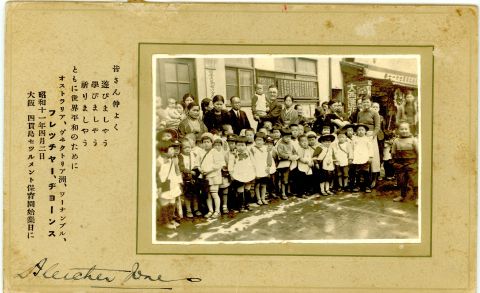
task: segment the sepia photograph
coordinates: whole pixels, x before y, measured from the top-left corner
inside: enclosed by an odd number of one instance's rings
[[[418,179],[421,153],[419,120],[421,113],[420,80],[420,55],[167,55],[155,54],[152,58],[152,85],[154,117],[152,151],[155,162],[152,169],[152,244],[173,243],[213,244],[218,243],[419,243],[421,236],[420,210],[421,198]]]

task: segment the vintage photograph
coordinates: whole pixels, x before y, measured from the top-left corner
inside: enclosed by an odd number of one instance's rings
[[[420,94],[420,55],[213,55],[158,55],[152,57],[154,116],[152,151],[155,159],[152,175],[153,243],[275,243],[282,242],[317,243],[420,243],[420,214],[421,197],[418,177],[421,157],[420,132],[421,99]]]

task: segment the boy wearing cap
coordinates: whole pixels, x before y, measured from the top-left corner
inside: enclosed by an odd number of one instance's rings
[[[277,182],[277,178],[276,171],[277,171],[275,159],[276,157],[276,151],[274,145],[274,140],[271,136],[267,136],[265,141],[266,147],[267,153],[268,151],[267,158],[267,168],[269,169],[268,173],[269,175],[268,177],[267,190],[270,199],[275,198],[277,198],[278,190],[276,182]]]
[[[228,145],[226,141],[228,137],[222,137],[214,136],[214,148],[221,154],[224,159],[222,169],[221,168],[222,181],[219,187],[219,195],[221,195],[222,213],[226,214],[229,212],[227,207],[228,203],[228,195],[230,183],[230,176],[228,170],[228,166],[230,151],[229,153]]]
[[[313,164],[312,169],[312,174],[311,178],[319,178],[319,169],[317,165],[316,167],[315,161],[313,158],[317,156],[320,152],[319,144],[317,140],[317,136],[315,132],[311,131],[307,132],[308,145],[312,152],[312,159]],[[312,194],[319,192],[319,185],[314,183],[315,182],[311,182],[311,184],[309,184],[310,192]],[[318,149],[319,151],[316,150]]]
[[[247,138],[244,136],[238,136],[236,143],[236,151],[235,155],[230,157],[229,167],[229,171],[231,176],[234,181],[231,183],[232,188],[236,189],[236,205],[238,211],[245,211],[249,210],[249,206],[248,202],[245,197],[245,190],[249,190],[252,184],[251,183],[255,178],[255,172],[251,172],[254,170],[254,164],[251,153],[247,149]]]
[[[291,132],[288,128],[286,129],[282,129],[282,137],[277,145],[277,154],[279,159],[279,163],[277,167],[280,176],[281,184],[282,199],[286,200],[288,195],[290,195],[289,182],[290,169],[292,165],[297,163],[298,156],[291,140]]]
[[[346,135],[345,131],[340,131],[337,136],[337,141],[333,143],[333,153],[335,160],[334,162],[335,166],[335,180],[334,185],[339,188],[335,188],[340,191],[344,190],[347,186],[349,174],[349,163],[353,157],[352,146]]]
[[[282,136],[281,127],[279,126],[274,126],[271,132],[271,137],[273,138],[274,142],[274,146],[276,146],[280,140]]]
[[[176,198],[180,196],[181,192],[181,177],[178,165],[174,160],[175,146],[171,141],[162,141],[157,144],[157,149],[160,155],[157,159],[156,165],[157,193],[157,222],[165,228],[170,229],[174,229],[180,224],[174,221],[175,211],[175,204]]]
[[[180,172],[182,173],[183,185],[183,195],[185,200],[186,212],[186,216],[193,219],[194,213],[199,216],[201,215],[198,209],[198,204],[197,189],[196,180],[199,174],[198,168],[200,164],[200,159],[192,150],[192,145],[190,140],[185,137],[182,141],[181,153],[178,157],[179,165]],[[193,206],[193,213],[192,210],[192,204]]]
[[[309,190],[311,179],[313,172],[312,173],[313,161],[313,150],[308,144],[308,139],[306,135],[299,135],[299,146],[298,154],[299,158],[298,161],[298,167],[297,180],[296,180],[298,188],[298,196],[303,198],[307,198],[307,194]]]
[[[368,126],[363,124],[355,124],[354,128],[356,132],[356,136],[352,140],[352,145],[353,157],[352,161],[356,179],[356,185],[353,189],[354,192],[358,192],[360,188],[367,193],[371,193],[370,184],[370,164],[373,158],[373,151],[372,140],[365,135],[368,130]]]
[[[319,166],[320,172],[319,170],[320,191],[321,196],[333,195],[334,193],[330,189],[333,176],[334,166],[333,159],[333,151],[331,145],[331,143],[335,140],[335,136],[331,134],[326,134],[319,137],[319,147],[316,152],[320,152],[317,157],[314,158]]]
[[[223,155],[217,149],[213,148],[213,144],[215,139],[211,133],[204,133],[201,137],[206,153],[202,159],[200,165],[199,169],[202,175],[202,177],[208,181],[209,189],[208,196],[206,201],[208,209],[208,213],[205,215],[205,219],[211,217],[215,218],[220,216],[220,199],[218,193],[220,184],[222,183],[222,179],[221,170],[224,164],[225,164]]]
[[[255,193],[258,205],[265,205],[269,203],[266,200],[266,190],[269,174],[270,176],[270,169],[267,165],[267,160],[268,154],[267,150],[265,146],[265,141],[266,135],[262,132],[257,132],[255,136],[255,144],[251,149],[253,157],[254,164],[256,177],[255,182]]]

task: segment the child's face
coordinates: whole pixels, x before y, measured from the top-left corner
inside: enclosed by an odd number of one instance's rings
[[[378,113],[380,109],[380,107],[378,103],[373,103],[371,107],[371,109]]]
[[[348,128],[346,132],[347,137],[351,138],[351,136],[352,138],[354,134],[354,130],[352,128]]]
[[[283,141],[287,143],[290,143],[291,141],[291,135],[286,135],[282,137]]]
[[[231,125],[225,125],[224,128],[224,134],[225,136],[229,134],[233,134],[233,129]]]
[[[222,150],[222,143],[218,142],[214,143],[213,147],[217,150],[220,151]]]
[[[182,145],[182,153],[185,155],[189,155],[191,153],[191,149],[192,149],[190,144],[185,143],[183,144]]]
[[[223,104],[225,104],[221,101],[216,101],[213,105],[214,108],[216,112],[220,112],[223,108]]]
[[[184,112],[184,109],[182,105],[180,104],[176,104],[176,106],[177,112],[182,113]]]
[[[345,143],[347,140],[347,138],[345,134],[340,134],[337,136],[339,143]]]
[[[245,134],[245,136],[249,142],[253,142],[254,140],[254,133],[251,131],[246,131]]]
[[[297,105],[297,110],[296,110],[299,116],[303,116],[304,112],[303,111],[303,107],[299,105],[298,107]]]
[[[235,141],[228,141],[228,145],[230,150],[233,151],[235,148],[235,144],[236,146]]]
[[[176,101],[173,99],[168,99],[168,107],[174,109],[176,108]]]
[[[357,136],[361,137],[365,136],[366,132],[366,129],[363,127],[358,127],[357,132]]]
[[[401,137],[408,137],[410,134],[410,128],[408,124],[404,123],[401,123],[399,127],[398,132]]]
[[[328,147],[332,144],[331,143],[330,141],[326,141],[322,142],[323,145],[327,147]]]
[[[302,148],[307,148],[308,146],[308,138],[304,137],[302,137],[301,139],[300,137],[299,143]]]
[[[176,146],[178,147],[174,147],[174,156],[178,156],[179,155],[181,150],[180,151],[180,147]]]
[[[265,128],[261,128],[257,131],[263,133],[266,135],[268,135],[268,133],[266,129]]]
[[[175,148],[173,147],[169,147],[167,151],[167,157],[172,158],[175,156]]]
[[[255,92],[257,93],[255,94],[262,95],[263,93],[263,86],[261,85],[257,85],[256,88]]]
[[[308,145],[311,146],[315,146],[316,142],[317,139],[315,137],[312,137],[308,138]]]
[[[281,133],[280,130],[276,129],[272,131],[272,137],[275,139],[279,139],[281,137]]]
[[[328,127],[323,127],[322,130],[321,135],[325,135],[330,134],[330,127],[326,126]]]
[[[212,141],[210,139],[206,139],[202,141],[203,143],[203,148],[207,151],[212,149]]]
[[[304,134],[304,127],[301,125],[299,125],[298,128],[298,134],[299,136]]]
[[[271,131],[273,126],[271,125],[273,124],[269,121],[268,121],[264,123],[264,127],[267,131]]]
[[[293,126],[292,128],[291,126],[292,138],[297,138],[299,135],[299,130],[298,126]]]
[[[164,132],[162,135],[162,141],[168,141],[173,139],[171,138],[173,138],[171,133],[167,132]]]
[[[246,149],[246,144],[243,142],[237,142],[235,146],[237,151],[240,153],[244,153]]]
[[[266,143],[267,152],[268,151],[272,151],[274,146],[273,143],[269,142],[270,143]]]
[[[256,147],[257,146],[259,146],[260,147],[264,145],[264,139],[259,137],[258,136],[255,140]]]

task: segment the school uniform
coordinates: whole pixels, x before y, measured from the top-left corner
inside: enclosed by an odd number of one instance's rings
[[[353,152],[351,143],[348,139],[345,143],[339,143],[338,141],[333,144],[333,154],[335,158],[335,172],[336,178],[334,186],[342,188],[346,188],[349,175],[349,160],[353,158]]]
[[[229,158],[229,171],[233,180],[232,186],[236,188],[251,182],[255,179],[255,171],[254,173],[255,166],[253,161],[253,157],[250,151],[246,151],[242,153],[237,153]],[[237,192],[236,201],[237,209],[240,210],[244,208],[248,209],[248,203],[245,197],[245,191],[243,192]]]
[[[205,175],[202,177],[207,180],[210,186],[216,185],[220,185],[222,183],[222,179],[221,170],[224,164],[224,158],[222,153],[212,148],[211,150],[207,151],[202,160],[201,159],[200,169]]]
[[[355,171],[356,183],[356,187],[361,187],[366,190],[370,188],[370,165],[369,160],[373,158],[373,150],[372,141],[371,137],[363,136],[364,137],[355,136],[352,140],[353,159],[352,166]]]
[[[265,146],[260,147],[256,146],[251,147],[251,151],[253,155],[254,167],[256,178],[265,181],[266,178],[270,175],[267,169],[267,160],[268,152]]]
[[[296,160],[294,165],[294,162],[289,159],[292,155],[296,154],[296,152],[292,143],[285,143],[283,139],[282,139],[278,142],[277,147],[277,152],[279,160],[279,162],[277,166],[277,169],[281,174],[282,179],[284,184],[288,184],[288,179],[290,170],[293,169],[292,166],[296,167]]]
[[[297,186],[297,190],[300,195],[304,195],[309,191],[311,184],[311,180],[313,173],[312,167],[313,161],[313,153],[314,153],[313,149],[307,146],[307,148],[300,147],[298,151],[299,160],[298,161],[297,173],[297,177],[295,181]]]
[[[161,200],[172,200],[176,198],[181,195],[181,186],[182,180],[179,169],[178,165],[174,159],[162,156],[157,157],[157,176],[158,181],[157,188],[157,197]]]

